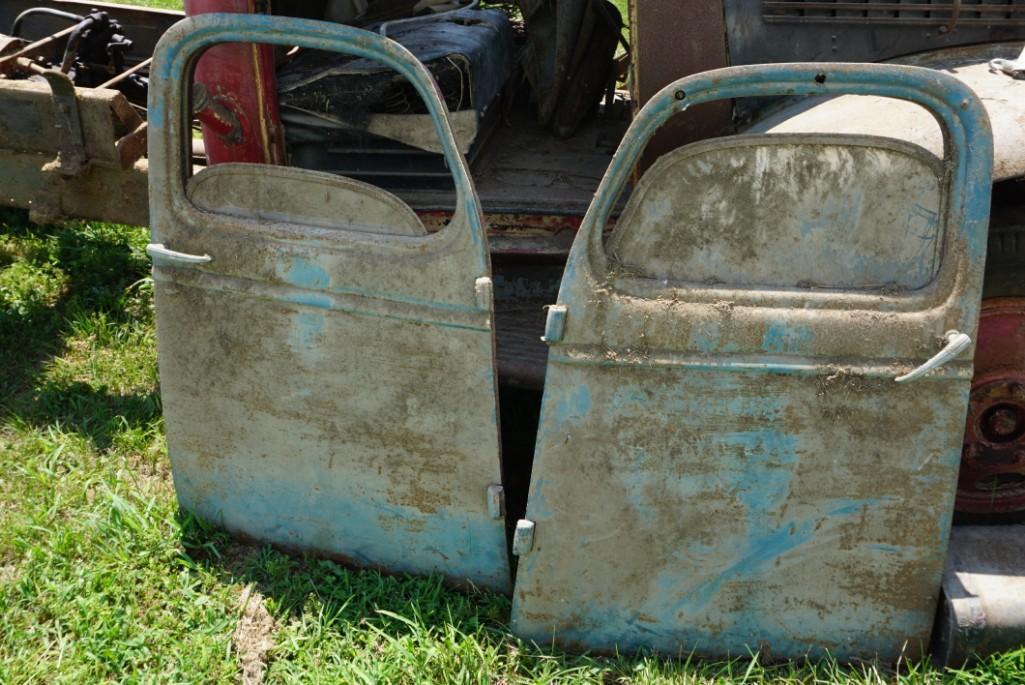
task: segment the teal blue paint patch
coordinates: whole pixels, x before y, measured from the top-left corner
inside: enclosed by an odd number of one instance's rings
[[[320,266],[302,258],[294,257],[283,275],[283,280],[296,287],[312,290],[323,290],[329,287],[331,280],[327,272]]]
[[[590,412],[592,405],[590,389],[586,384],[582,383],[573,387],[555,402],[552,409],[551,420],[556,426],[563,426],[570,422],[574,422],[584,417]]]
[[[443,507],[427,517],[415,507],[392,504],[366,493],[361,482],[349,474],[300,466],[286,469],[280,461],[274,478],[252,479],[244,460],[230,460],[220,465],[217,494],[213,496],[202,480],[194,482],[186,477],[175,478],[182,507],[231,530],[241,530],[252,538],[333,555],[339,555],[363,565],[384,566],[393,571],[415,573],[441,573],[453,579],[507,592],[509,581],[503,521]],[[179,454],[178,458],[192,460],[200,458]]]
[[[319,313],[305,312],[300,312],[295,319],[295,325],[296,329],[295,338],[297,345],[300,349],[306,349],[316,347],[319,343],[322,336],[325,319],[324,315]]]
[[[812,330],[806,326],[781,322],[774,322],[767,329],[763,336],[762,349],[766,352],[780,354],[796,354],[808,350],[814,337]]]
[[[885,553],[890,554],[900,554],[903,550],[899,547],[893,545],[879,544],[873,544],[868,546],[868,549]]]

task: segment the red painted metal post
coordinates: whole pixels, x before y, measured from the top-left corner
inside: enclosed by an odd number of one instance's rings
[[[265,45],[235,43],[218,45],[208,50],[200,59],[196,68],[193,102],[203,129],[204,143],[209,164],[237,162],[284,164],[285,159],[275,80],[273,47]],[[240,13],[256,13],[258,0],[184,0],[187,15],[217,12]]]

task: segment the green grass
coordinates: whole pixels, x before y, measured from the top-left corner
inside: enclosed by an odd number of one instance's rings
[[[244,658],[267,664],[266,682],[461,683],[884,683],[1025,683],[1025,649],[993,659],[970,671],[940,673],[922,665],[905,666],[900,675],[870,667],[845,669],[831,663],[767,666],[754,659],[712,663],[639,657],[607,659],[574,656],[519,641],[508,633],[509,599],[485,593],[465,594],[445,589],[437,578],[386,577],[375,572],[348,570],[328,561],[284,555],[269,548],[243,545],[177,510],[166,456],[157,387],[151,288],[145,255],[146,229],[82,222],[61,227],[29,225],[23,213],[4,209],[0,216],[0,683],[171,682],[238,682]],[[248,642],[234,638],[238,625],[263,627],[245,632]],[[252,588],[248,608],[238,605],[247,588]]]

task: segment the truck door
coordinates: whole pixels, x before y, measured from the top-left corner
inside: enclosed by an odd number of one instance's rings
[[[509,584],[497,424],[490,265],[479,202],[430,73],[402,47],[375,34],[335,24],[265,16],[205,15],[185,19],[165,34],[156,50],[150,96],[150,206],[161,390],[173,473],[180,505],[234,532],[287,547],[315,551],[362,565],[403,572],[440,573],[454,581],[507,591]],[[344,52],[383,62],[404,76],[422,96],[432,118],[457,189],[457,208],[449,225],[432,235],[403,201],[374,186],[343,177],[300,169],[250,164],[223,164],[189,175],[187,151],[190,70],[203,49],[220,42],[275,44]]]
[[[513,549],[519,555],[512,628],[523,637],[602,651],[650,648],[665,652],[796,658],[828,651],[838,658],[915,656],[928,641],[948,539],[972,366],[970,343],[977,325],[990,193],[991,139],[985,112],[970,90],[950,76],[926,69],[874,65],[792,64],[723,69],[682,79],[655,95],[634,121],[603,180],[573,246],[559,296],[548,316],[549,365],[526,517],[518,522]],[[686,107],[718,99],[806,93],[874,94],[911,100],[931,111],[946,133],[946,157],[882,137],[820,134],[735,136],[700,142],[665,154],[641,177],[608,240],[602,238],[607,219],[646,143],[663,122]]]

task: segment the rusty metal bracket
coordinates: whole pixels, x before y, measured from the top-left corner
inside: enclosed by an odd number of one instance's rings
[[[53,168],[63,177],[68,178],[76,176],[82,172],[88,164],[85,143],[74,85],[66,75],[56,70],[48,70],[41,75],[50,86],[55,109],[55,116],[60,145],[60,149]]]

